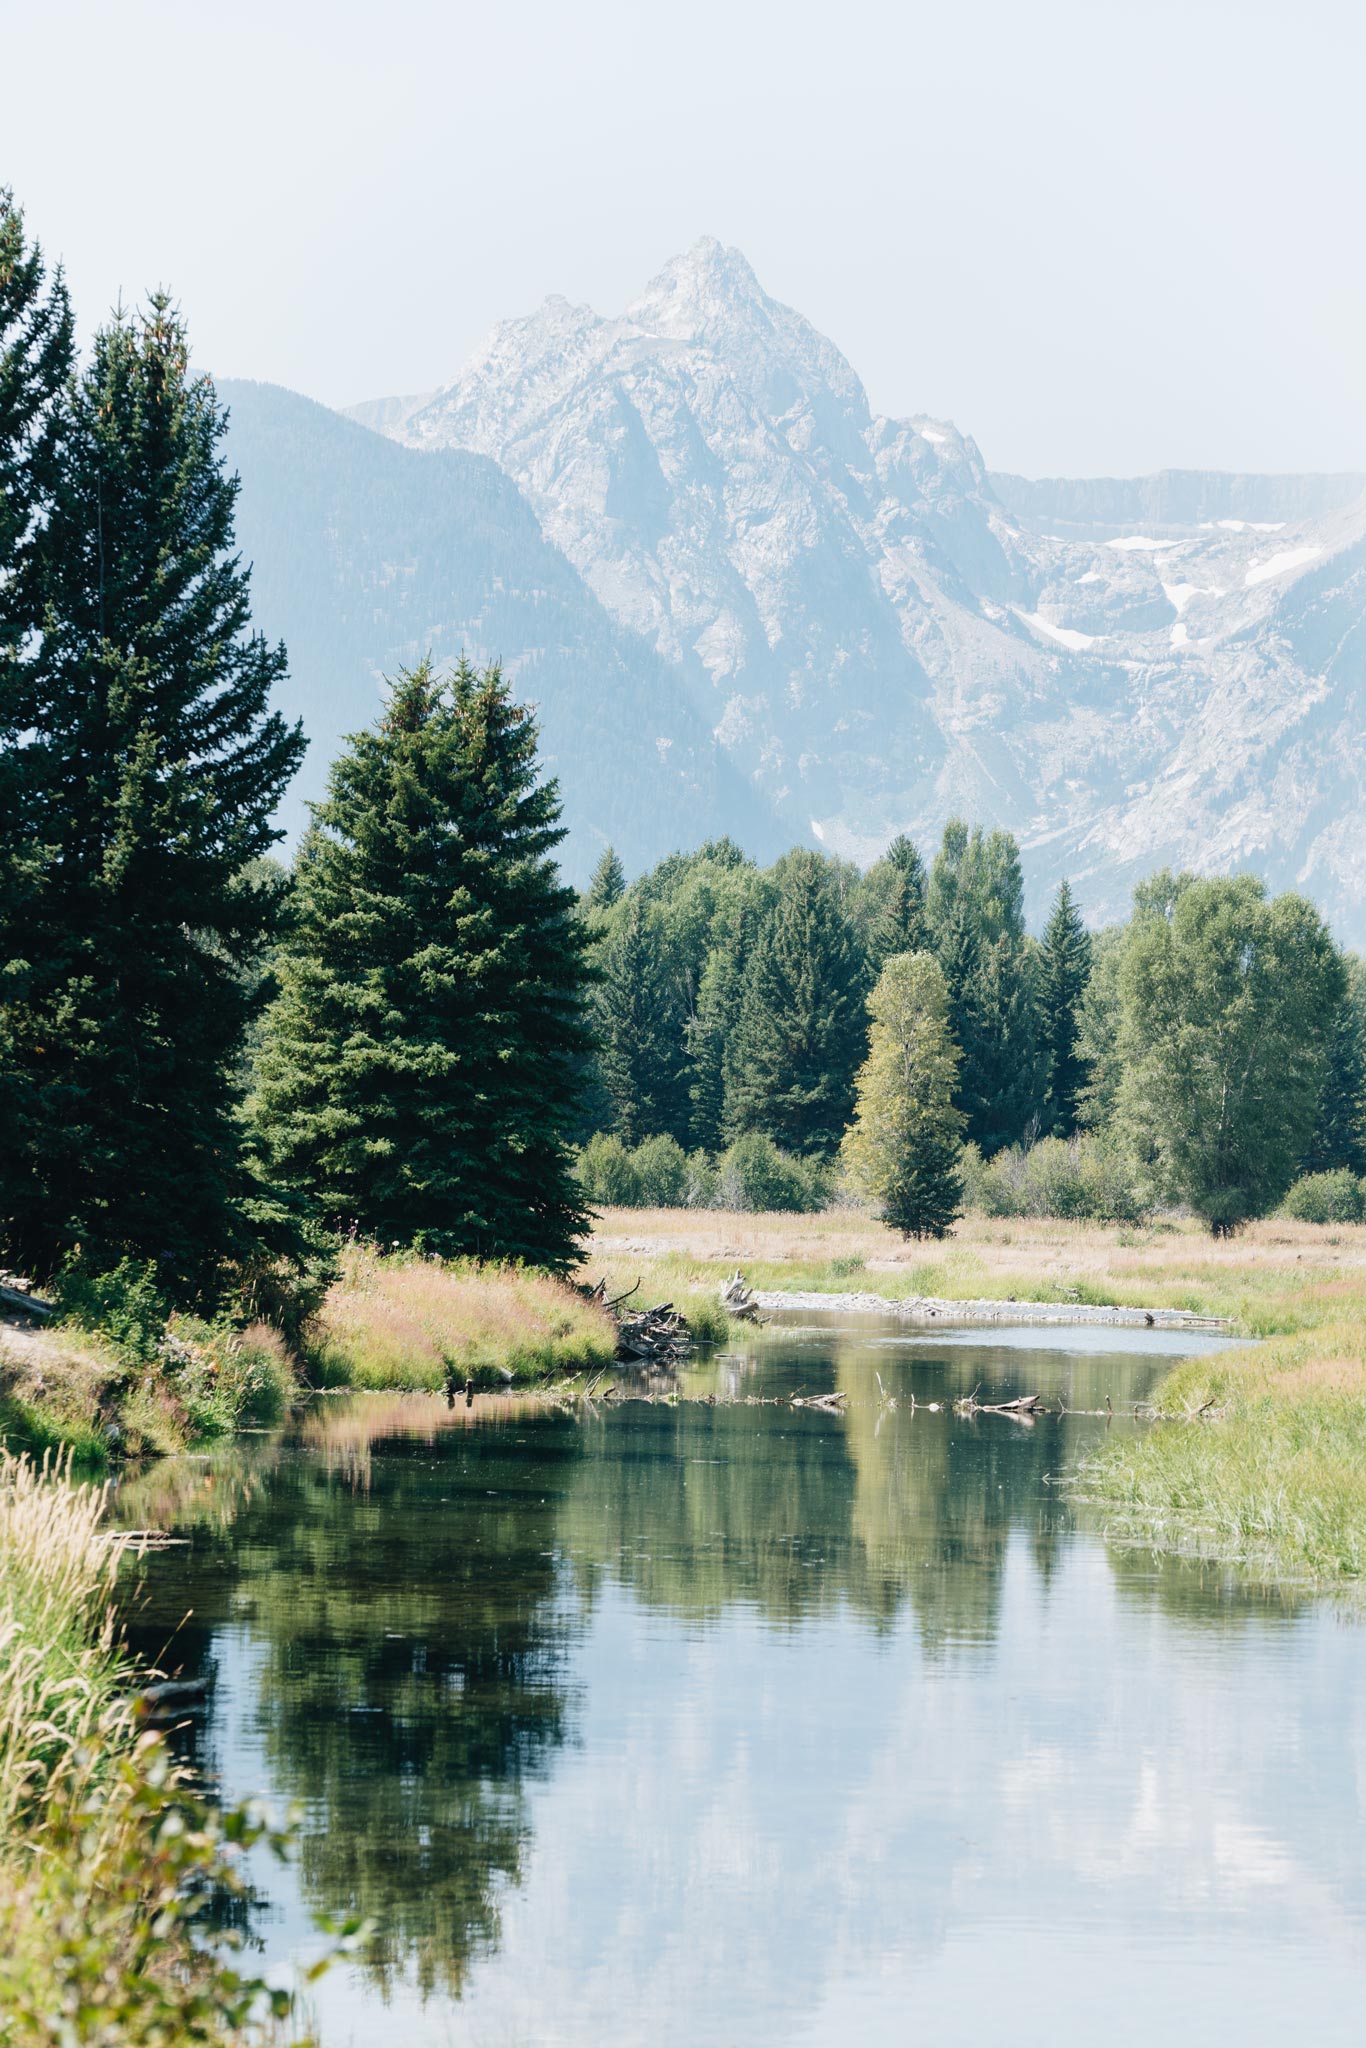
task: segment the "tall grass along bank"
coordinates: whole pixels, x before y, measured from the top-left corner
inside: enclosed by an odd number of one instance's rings
[[[1244,1350],[1186,1361],[1163,1379],[1153,1395],[1161,1418],[1145,1435],[1109,1444],[1074,1476],[1075,1494],[1099,1505],[1112,1532],[1156,1547],[1234,1564],[1264,1576],[1304,1581],[1361,1595],[1366,1585],[1366,1290],[1364,1285],[1326,1314],[1323,1321]],[[1312,1302],[1298,1312],[1312,1317]]]
[[[554,1276],[515,1266],[481,1266],[471,1261],[439,1262],[408,1254],[383,1255],[374,1247],[356,1243],[343,1253],[340,1276],[328,1293],[305,1345],[308,1375],[319,1385],[376,1388],[438,1389],[454,1380],[484,1385],[545,1378],[564,1370],[610,1363],[617,1333],[603,1309]]]
[[[0,1454],[0,2040],[6,2048],[163,2048],[260,2040],[259,2024],[288,2017],[290,2000],[238,1965],[235,1935],[197,1936],[195,1916],[210,1898],[243,1890],[228,1846],[249,1845],[267,1831],[243,1809],[219,1818],[193,1798],[158,1735],[140,1728],[130,1694],[136,1682],[115,1641],[111,1604],[114,1577],[129,1539],[104,1530],[104,1491],[72,1484],[65,1472]]]

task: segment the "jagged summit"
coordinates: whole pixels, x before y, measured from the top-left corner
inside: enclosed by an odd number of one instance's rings
[[[617,315],[558,298],[498,327],[454,382],[424,405],[372,411],[369,422],[413,446],[467,448],[493,458],[526,493],[545,531],[620,625],[643,639],[740,769],[792,825],[851,855],[869,857],[899,828],[929,838],[956,809],[1006,822],[1038,850],[1034,873],[1071,870],[1099,910],[1119,909],[1133,873],[1166,859],[1202,867],[1246,864],[1313,889],[1357,930],[1366,871],[1365,733],[1366,505],[1314,490],[1281,493],[1284,517],[1249,516],[1249,480],[1208,479],[1155,493],[1126,485],[994,485],[974,441],[931,414],[878,418],[845,355],[797,312],[768,295],[744,254],[708,236],[674,259]]]

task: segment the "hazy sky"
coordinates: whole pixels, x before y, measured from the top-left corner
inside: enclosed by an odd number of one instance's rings
[[[1366,468],[1366,11],[1357,0],[1166,0],[975,4],[970,0],[806,0],[437,4],[435,0],[217,5],[0,0],[0,183],[11,183],[50,254],[63,256],[86,326],[116,299],[164,282],[185,306],[199,359],[219,373],[273,379],[333,404],[446,382],[495,320],[531,308],[552,290],[614,312],[673,254],[707,232],[743,247],[768,290],[799,308],[844,349],[880,411],[942,414],[976,436],[990,465],[1036,474],[1124,473],[1161,467]]]

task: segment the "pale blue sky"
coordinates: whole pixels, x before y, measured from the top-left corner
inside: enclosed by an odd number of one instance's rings
[[[1365,8],[1339,0],[1212,0],[1012,4],[691,0],[668,8],[632,0],[507,4],[186,4],[0,1],[5,84],[0,166],[51,253],[64,255],[84,320],[160,281],[181,297],[200,359],[221,373],[274,379],[333,404],[445,382],[491,325],[557,291],[615,312],[668,257],[707,232],[743,247],[769,290],[807,313],[853,360],[877,410],[945,415],[976,436],[990,464],[1034,474],[1128,472],[1168,466],[1366,469]]]

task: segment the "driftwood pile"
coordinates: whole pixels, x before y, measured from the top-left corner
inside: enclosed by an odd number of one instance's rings
[[[616,1361],[625,1364],[655,1364],[669,1369],[690,1355],[692,1348],[691,1330],[687,1318],[668,1301],[643,1309],[630,1310],[624,1306],[639,1289],[640,1281],[622,1295],[612,1298],[606,1297],[606,1283],[604,1278],[591,1290],[589,1298],[600,1303],[613,1317],[617,1326]]]

